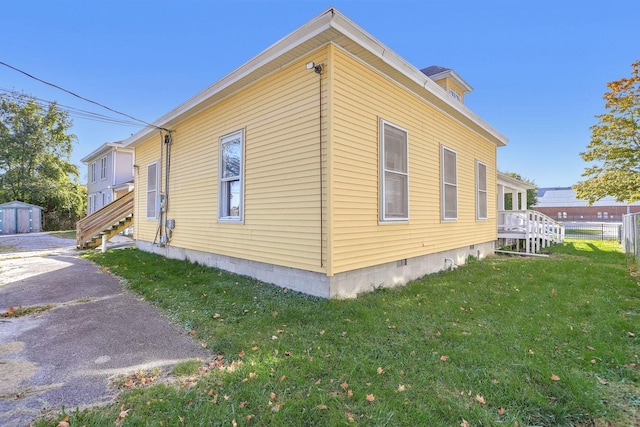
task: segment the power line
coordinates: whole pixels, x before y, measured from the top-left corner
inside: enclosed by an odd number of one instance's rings
[[[31,95],[24,95],[34,100],[41,106],[47,106],[55,103],[58,108],[59,109],[68,113],[71,117],[88,120],[106,123],[110,123],[124,126],[137,127],[141,127],[141,124],[130,121],[124,119],[120,119],[81,109],[64,105],[54,101],[45,100]],[[7,97],[8,96],[14,99],[19,99],[22,95],[14,90],[12,90],[0,87],[0,92],[5,92]]]
[[[140,119],[134,117],[125,113],[121,112],[106,106],[102,104],[79,95],[57,85],[41,79],[30,74],[26,72],[1,61],[0,60],[0,65],[3,65],[11,69],[25,75],[30,78],[55,88],[65,92],[73,96],[85,101],[99,106],[115,113],[129,118],[138,122],[140,122],[157,129],[162,130],[169,132],[169,130],[157,126]]]

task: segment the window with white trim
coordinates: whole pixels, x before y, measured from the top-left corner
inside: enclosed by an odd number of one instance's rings
[[[409,217],[408,157],[408,131],[384,120],[380,120],[380,221],[407,221]]]
[[[146,217],[148,219],[157,219],[158,201],[158,162],[154,162],[149,164],[147,168],[147,189],[146,194],[147,194]]]
[[[101,167],[100,178],[101,180],[105,180],[107,177],[107,157],[105,156],[101,158]]]
[[[457,154],[455,151],[444,146],[441,146],[441,160],[442,198],[441,202],[442,206],[442,220],[457,220],[457,204],[458,200],[457,193]]]
[[[220,137],[219,146],[219,166],[218,217],[219,221],[240,222],[243,220],[243,175],[244,131],[242,130]]]
[[[477,160],[476,165],[476,178],[477,200],[477,220],[483,220],[487,219],[488,215],[488,210],[487,203],[488,205],[487,188],[487,168],[485,164]]]
[[[456,90],[450,88],[449,93],[450,96],[458,101],[461,101],[461,98],[459,94]]]
[[[91,182],[94,183],[96,182],[96,162],[92,162],[90,165]]]

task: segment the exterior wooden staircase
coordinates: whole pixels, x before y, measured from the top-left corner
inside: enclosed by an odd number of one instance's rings
[[[99,210],[77,222],[76,227],[76,245],[80,249],[94,248],[100,246],[103,234],[108,239],[121,232],[131,226],[133,220],[134,206],[134,196],[135,192],[132,191],[108,204]]]

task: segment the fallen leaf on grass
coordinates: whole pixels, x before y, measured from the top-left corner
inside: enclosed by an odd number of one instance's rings
[[[629,331],[628,333],[627,331],[627,336],[632,338],[636,336],[635,335],[634,333]]]
[[[559,381],[560,379],[560,377],[555,374],[552,374],[551,376],[551,380],[555,381]]]
[[[475,398],[477,402],[478,402],[483,405],[487,403],[486,402],[483,396],[479,394],[476,394]]]
[[[375,398],[373,394],[367,394],[366,399],[367,401],[372,402],[376,399]]]
[[[398,392],[404,392],[405,390],[405,386],[403,385],[399,385],[398,388]]]
[[[346,381],[344,382],[340,385],[342,387],[340,388],[347,389],[349,385]]]
[[[354,397],[353,396],[353,392],[350,388],[347,392],[347,396],[350,398]]]
[[[124,420],[127,415],[129,410],[124,410],[125,406],[124,403],[121,407],[121,412],[119,413],[119,417],[116,419],[115,424],[117,426],[121,424]]]
[[[443,354],[440,358],[441,361],[446,362],[449,358],[448,356],[444,355]]]
[[[607,385],[608,384],[607,381],[597,376],[595,377],[597,378],[599,383],[603,385]]]
[[[462,427],[470,427],[470,424],[464,419],[462,419],[462,423],[459,425]]]
[[[316,408],[320,410],[324,410],[328,409],[327,405],[321,404],[317,405]]]
[[[383,368],[379,367],[377,368],[377,372],[380,376],[380,374],[384,373],[384,372]]]
[[[498,409],[498,413],[499,415],[503,415],[507,412],[506,411],[505,409],[501,407],[501,408]]]

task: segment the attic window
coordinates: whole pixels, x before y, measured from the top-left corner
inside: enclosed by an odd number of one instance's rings
[[[453,89],[450,89],[449,91],[449,95],[458,101],[461,101],[461,97],[459,93]]]

